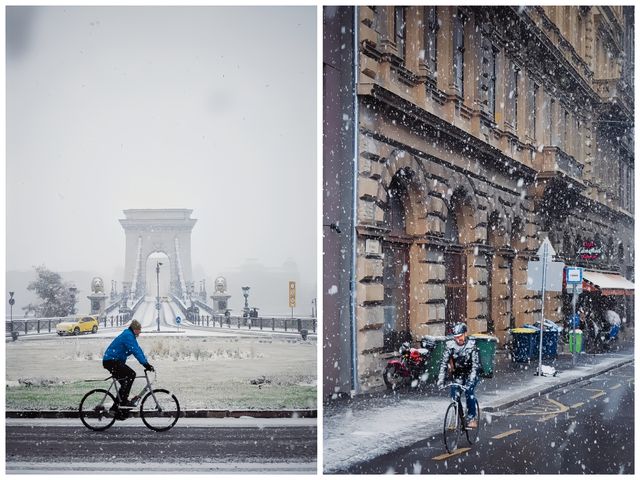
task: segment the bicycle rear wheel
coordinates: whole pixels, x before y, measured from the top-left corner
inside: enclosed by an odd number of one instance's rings
[[[140,409],[140,415],[142,420],[147,427],[155,431],[159,432],[168,430],[174,426],[180,415],[180,407],[177,398],[167,390],[163,389],[155,389],[147,394],[142,401]]]
[[[447,409],[444,422],[444,440],[445,446],[448,452],[451,453],[456,450],[461,432],[461,422],[460,415],[458,411],[458,407],[456,402],[452,402]]]
[[[475,399],[476,409],[477,429],[466,429],[466,435],[467,439],[470,444],[473,444],[479,441],[480,436],[481,422],[482,418],[481,415],[481,411],[477,399]]]
[[[87,393],[80,402],[79,411],[80,418],[83,424],[88,428],[95,431],[103,431],[110,427],[115,421],[115,414],[111,409],[115,402],[114,396],[106,390],[102,389],[94,389]]]

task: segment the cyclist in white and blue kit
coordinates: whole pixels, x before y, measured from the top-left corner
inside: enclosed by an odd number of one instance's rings
[[[453,379],[453,383],[461,384],[466,387],[467,411],[467,428],[478,428],[475,395],[474,390],[480,378],[480,362],[478,349],[474,340],[467,338],[467,326],[463,323],[457,323],[453,329],[453,339],[446,342],[441,362],[437,384],[441,389],[444,385],[445,374],[450,366]],[[457,388],[455,385],[451,387],[451,394],[453,400],[455,398]]]

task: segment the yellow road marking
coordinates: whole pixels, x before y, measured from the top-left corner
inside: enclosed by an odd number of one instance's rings
[[[572,404],[570,408],[577,408],[585,404],[583,403],[585,402],[579,402],[573,405]]]
[[[460,454],[470,450],[470,448],[459,448],[450,453],[442,454],[432,458],[434,459],[432,460],[437,460],[437,461],[446,459]]]
[[[569,407],[555,400],[548,398],[547,399],[547,400],[559,408],[559,410],[553,413],[551,413],[539,419],[538,422],[543,422],[556,417],[556,416],[569,410]]]
[[[610,390],[614,390],[621,387],[623,385],[621,384],[618,384],[614,385],[614,386],[610,388]]]
[[[592,399],[594,399],[607,394],[606,393],[604,390],[599,389],[595,389],[585,388],[585,390],[590,391],[599,392],[589,397]]]
[[[513,429],[494,436],[490,438],[496,439],[500,439],[519,432],[522,431],[519,429]]]
[[[543,422],[555,417],[559,414],[565,412],[570,408],[557,401],[549,398],[544,398],[549,402],[554,405],[558,409],[550,412],[549,409],[544,409],[544,406],[542,412],[538,409],[532,411],[526,412],[515,413],[512,415],[518,415],[522,416],[529,415],[541,415],[542,417],[537,421]]]

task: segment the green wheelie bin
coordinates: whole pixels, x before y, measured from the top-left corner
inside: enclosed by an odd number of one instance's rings
[[[583,333],[581,329],[569,330],[569,349],[570,353],[578,353],[582,352],[583,344]]]
[[[479,351],[480,362],[482,367],[481,376],[487,378],[493,377],[495,360],[495,354],[498,341],[497,337],[487,334],[477,333],[469,336],[469,338],[474,340]]]
[[[428,336],[424,338],[426,338],[435,345],[428,360],[427,368],[428,376],[428,381],[433,382],[437,381],[440,365],[445,348],[447,337],[443,336]]]

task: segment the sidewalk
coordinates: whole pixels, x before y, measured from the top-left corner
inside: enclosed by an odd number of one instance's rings
[[[330,473],[346,469],[350,466],[415,443],[439,432],[442,428],[443,414],[450,401],[448,391],[441,391],[431,383],[419,391],[403,389],[398,392],[383,391],[359,396],[351,399],[331,401],[325,404],[323,412],[323,437],[324,473]],[[544,361],[544,365],[551,364],[559,371],[556,377],[541,377],[534,375],[537,368],[537,362],[528,365],[513,363],[503,350],[496,353],[493,378],[481,380],[475,390],[486,419],[490,413],[505,409],[512,405],[547,393],[554,390],[589,378],[634,361],[633,332],[628,330],[615,351],[599,354],[579,354],[574,367],[571,354],[560,353],[554,362]]]

